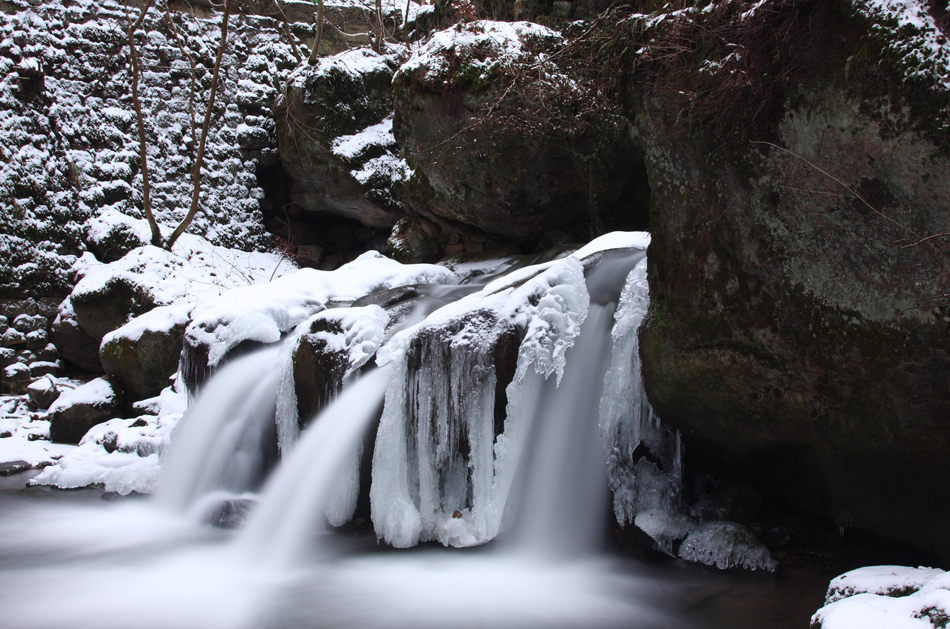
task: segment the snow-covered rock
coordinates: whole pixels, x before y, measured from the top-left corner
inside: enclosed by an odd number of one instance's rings
[[[105,336],[100,347],[100,361],[105,372],[114,378],[135,401],[155,397],[169,384],[168,379],[177,372],[182,348],[182,339],[193,305],[186,302],[156,308],[132,320],[127,324]]]
[[[283,364],[284,372],[278,395],[278,437],[281,451],[286,452],[296,439],[298,428],[302,428],[356,376],[361,368],[374,357],[383,340],[390,317],[378,304],[360,307],[327,309],[313,316],[299,326],[298,335],[288,351],[290,364]]]
[[[950,577],[942,570],[924,567],[916,568],[900,566],[872,566],[855,570],[836,577],[830,583],[824,606],[812,616],[811,629],[940,629],[946,627],[950,618]]]
[[[50,438],[52,442],[78,444],[90,428],[117,416],[121,411],[125,401],[121,391],[105,378],[98,378],[74,389],[64,391],[48,409],[48,418],[50,422]]]
[[[413,284],[456,284],[458,279],[450,270],[434,265],[403,265],[371,250],[335,271],[302,270],[264,285],[239,288],[200,304],[191,312],[191,320],[185,332],[182,370],[189,390],[195,390],[231,351],[243,343],[272,344],[311,316],[325,309],[332,302],[351,302],[375,290]]]

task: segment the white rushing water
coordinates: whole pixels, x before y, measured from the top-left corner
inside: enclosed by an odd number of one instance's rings
[[[375,369],[351,385],[315,418],[290,455],[273,475],[262,492],[260,507],[252,514],[238,542],[251,560],[279,567],[288,567],[307,559],[314,532],[324,527],[326,513],[343,481],[359,483],[349,472],[352,460],[371,421],[377,418],[389,378],[389,368]],[[343,487],[343,493],[354,498],[348,508],[349,512],[334,519],[348,521],[355,506],[356,487]]]
[[[20,520],[0,517],[0,625],[14,629],[37,627],[418,627],[679,627],[681,622],[646,602],[650,586],[597,555],[611,486],[618,520],[628,523],[661,487],[655,483],[644,491],[628,473],[644,434],[657,454],[648,460],[656,477],[678,483],[678,452],[655,424],[640,382],[636,335],[648,305],[643,252],[603,258],[585,280],[583,263],[575,256],[520,269],[433,313],[394,336],[385,330],[390,316],[374,305],[370,318],[340,309],[315,316],[340,322],[339,340],[325,335],[324,342],[350,358],[342,392],[297,436],[296,401],[289,359],[304,325],[281,351],[276,346],[229,362],[208,381],[188,411],[165,466],[165,478],[153,502],[87,510],[67,505],[59,516],[23,509]],[[431,540],[454,546],[478,545],[501,535],[508,538],[490,551],[377,553],[361,542],[350,553],[346,539],[326,529],[351,519],[360,490],[358,464],[363,438],[380,414],[370,492],[374,530],[383,541],[400,548]],[[230,533],[198,526],[212,507],[230,498],[256,505],[240,532]],[[518,357],[500,405],[496,349],[514,338]],[[376,368],[361,377],[355,375],[386,339]],[[260,489],[277,453],[277,423],[281,423],[281,462]]]
[[[209,380],[186,413],[168,458],[163,467],[163,478],[155,497],[156,504],[175,512],[181,513],[195,509],[200,517],[209,496],[237,495],[256,490],[276,457],[276,432],[275,419],[277,396],[279,348],[271,347],[231,361]]]
[[[525,470],[514,501],[516,527],[511,533],[511,548],[537,556],[566,558],[592,554],[597,544],[607,498],[597,413],[602,390],[610,339],[609,333],[613,320],[613,307],[593,304],[590,309],[574,347],[569,350],[563,378],[559,384],[552,378],[537,383],[540,374],[527,376],[535,381],[526,386],[538,387],[537,403],[530,421],[530,436],[522,465]]]

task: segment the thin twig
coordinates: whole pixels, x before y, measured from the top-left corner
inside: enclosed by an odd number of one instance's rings
[[[213,70],[209,96],[195,163],[192,171],[193,189],[192,199],[189,211],[185,217],[172,233],[167,242],[167,249],[170,250],[175,242],[191,223],[196,215],[200,199],[200,174],[215,101],[222,57],[226,47],[228,31],[228,23],[232,4],[232,0],[225,0],[221,29],[221,38]]]

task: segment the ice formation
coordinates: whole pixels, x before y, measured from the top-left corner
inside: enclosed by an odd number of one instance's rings
[[[731,522],[707,522],[688,535],[679,550],[679,556],[687,561],[714,566],[720,569],[741,568],[756,570],[774,571],[777,565],[767,548],[758,541],[753,533],[745,527]]]
[[[488,284],[484,289],[436,311],[421,323],[394,336],[380,351],[377,363],[394,365],[374,455],[371,494],[373,520],[379,537],[400,548],[431,539],[452,546],[469,546],[497,536],[517,457],[505,455],[520,450],[525,431],[518,425],[522,418],[508,414],[500,431],[496,417],[496,391],[495,352],[507,343],[519,342],[515,381],[531,370],[546,376],[563,374],[566,352],[578,334],[589,304],[582,264],[575,257],[517,271]]]

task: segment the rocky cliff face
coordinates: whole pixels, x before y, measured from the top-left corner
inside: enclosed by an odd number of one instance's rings
[[[773,8],[770,20],[786,21],[799,39],[777,51],[789,61],[780,86],[757,91],[755,75],[733,96],[760,97],[758,107],[715,111],[698,91],[687,99],[668,96],[685,76],[669,70],[651,74],[631,91],[635,111],[634,128],[642,146],[653,193],[651,221],[654,237],[650,252],[651,311],[643,342],[645,376],[651,399],[663,419],[682,429],[692,459],[743,471],[802,505],[834,516],[840,524],[858,526],[948,555],[950,548],[943,523],[950,512],[942,484],[932,482],[950,473],[946,418],[950,412],[950,339],[946,307],[948,244],[945,235],[950,188],[946,136],[939,132],[940,118],[921,117],[944,107],[947,93],[930,85],[923,94],[906,89],[914,83],[882,48],[866,45],[867,17],[842,3],[796,3]],[[726,82],[749,67],[740,65],[719,77]],[[658,30],[650,47],[668,36]]]

